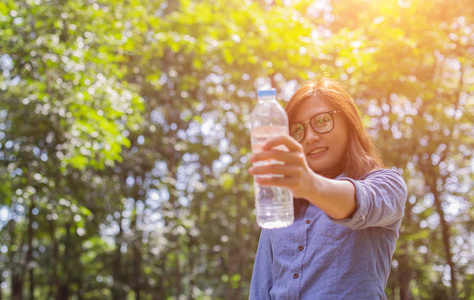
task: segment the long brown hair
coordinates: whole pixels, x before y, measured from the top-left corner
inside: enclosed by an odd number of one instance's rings
[[[286,111],[290,119],[295,109],[304,101],[314,98],[321,99],[330,105],[336,110],[341,111],[348,128],[349,134],[349,140],[344,161],[344,171],[345,175],[351,178],[356,179],[371,171],[383,168],[383,164],[380,155],[367,131],[364,129],[360,116],[353,100],[337,82],[326,77],[321,78],[305,82],[295,93],[291,98],[286,107]]]

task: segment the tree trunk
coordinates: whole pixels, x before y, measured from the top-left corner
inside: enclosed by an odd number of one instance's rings
[[[410,284],[412,272],[410,265],[410,255],[407,243],[402,243],[404,244],[400,245],[402,251],[401,255],[399,259],[399,264],[398,268],[399,272],[399,282],[400,300],[412,300],[413,297],[411,291]],[[413,226],[412,209],[412,204],[407,201],[405,208],[405,215],[404,220],[407,226],[407,228],[411,228]]]
[[[69,299],[70,290],[69,289],[69,282],[70,276],[69,272],[70,248],[70,230],[71,226],[69,223],[65,225],[66,233],[64,246],[65,246],[64,254],[63,267],[63,279],[60,284],[60,287],[58,292],[59,296],[59,299]]]
[[[169,290],[165,288],[165,280],[169,280],[170,279],[165,277],[165,274],[167,274],[166,265],[166,257],[162,256],[160,260],[161,267],[160,270],[162,270],[161,277],[158,277],[158,283],[156,286],[156,292],[154,296],[153,300],[166,299],[167,297],[168,291]]]
[[[182,281],[181,274],[179,256],[179,240],[177,236],[176,237],[176,242],[177,248],[176,246],[177,251],[175,253],[176,260],[175,263],[175,283],[176,295],[176,299],[180,299],[179,298],[182,292],[181,289],[181,279]]]
[[[451,299],[453,300],[457,299],[457,287],[456,268],[455,264],[452,258],[450,243],[450,230],[449,225],[445,218],[444,212],[442,208],[441,201],[439,193],[435,186],[433,191],[435,206],[440,218],[440,223],[442,232],[442,236],[445,253],[447,262],[450,268],[451,284]]]
[[[457,285],[456,270],[456,266],[452,258],[450,243],[450,230],[449,225],[445,218],[444,212],[442,207],[442,203],[441,196],[437,188],[438,184],[437,180],[438,176],[435,170],[433,170],[433,165],[428,161],[422,165],[422,170],[425,175],[425,179],[428,186],[433,195],[435,207],[440,219],[440,223],[442,235],[442,239],[445,253],[446,257],[446,261],[450,268],[451,282],[451,289],[450,291],[452,300],[457,300]],[[444,178],[443,181],[441,184],[444,184]]]
[[[52,256],[51,260],[53,276],[53,282],[51,286],[51,289],[52,297],[57,300],[60,300],[59,289],[60,291],[60,284],[58,276],[58,270],[59,252],[58,245],[55,234],[55,222],[52,218],[49,222],[50,226],[49,228],[50,232],[51,245],[52,249]]]
[[[15,271],[14,275],[13,273],[12,276],[12,300],[22,300],[23,296],[22,297],[23,287],[23,281],[18,271]]]
[[[141,294],[140,296],[141,290],[141,281],[140,277],[141,261],[141,254],[138,245],[134,245],[134,257],[135,267],[134,271],[135,285],[134,292],[135,290],[135,298],[136,300],[140,300],[141,298]]]
[[[74,270],[76,270],[75,274],[77,274],[72,278],[72,282],[76,283],[77,287],[77,290],[75,294],[75,299],[80,300],[82,300],[84,296],[84,277],[85,271],[81,262],[81,254],[80,250],[78,251],[76,250],[81,249],[82,249],[82,240],[78,238],[78,243],[74,245],[71,249],[72,253],[71,257],[77,258],[76,260],[75,258],[76,265],[74,266]],[[75,232],[77,228],[78,227],[75,227],[73,232]]]
[[[228,275],[228,280],[226,284],[227,285],[226,289],[227,295],[226,294],[226,299],[235,299],[234,297],[234,293],[232,285],[232,278],[235,273],[235,262],[230,260],[237,256],[234,249],[232,247],[229,252],[223,260],[225,261],[225,265],[227,270],[226,275]]]
[[[399,280],[400,296],[400,300],[412,300],[412,296],[410,288],[410,280],[411,278],[410,273],[410,269],[408,264],[409,262],[409,255],[408,251],[407,246],[405,243],[403,246],[403,253],[401,257],[402,258],[400,262],[399,263]]]
[[[131,230],[134,234],[135,238],[132,241],[133,268],[132,272],[133,276],[133,288],[135,295],[135,300],[141,300],[141,280],[140,276],[141,264],[141,255],[139,247],[140,246],[141,236],[138,231],[137,226],[137,221],[136,206],[138,193],[135,193],[135,211],[132,216],[131,225]]]
[[[35,206],[35,205],[32,199],[29,207],[28,218],[28,227],[27,232],[28,248],[27,252],[25,265],[27,269],[29,272],[29,298],[30,300],[34,300],[34,269],[31,264],[33,257],[33,237],[34,233],[33,226],[34,219],[33,210]]]
[[[243,197],[242,194],[243,194],[241,190],[238,190],[236,197],[237,201],[236,202],[237,209],[236,230],[236,238],[238,245],[244,245],[244,242],[242,234],[242,222],[241,224],[242,216],[242,206],[241,202]],[[242,284],[244,269],[243,261],[244,255],[243,251],[245,247],[238,247],[238,266],[237,271],[240,276],[240,279],[238,283],[237,288],[235,295],[235,299],[242,299]],[[237,180],[236,188],[238,188],[240,184]]]
[[[23,279],[21,276],[21,260],[15,261],[15,251],[11,250],[15,242],[16,237],[15,230],[15,223],[14,219],[13,212],[11,212],[12,216],[8,224],[8,228],[11,241],[10,248],[9,246],[10,254],[9,260],[11,267],[11,300],[23,300]],[[21,242],[18,248],[17,247],[17,252],[21,252],[22,246]]]
[[[391,286],[391,300],[395,300],[395,294],[396,286],[396,282],[394,281],[392,281]]]
[[[195,263],[195,258],[198,254],[193,253],[193,251],[195,243],[195,239],[190,233],[188,236],[189,241],[188,246],[188,263],[186,267],[188,268],[190,274],[193,271]],[[190,276],[189,286],[188,293],[188,299],[192,299],[193,298],[193,294],[194,280],[193,276]]]
[[[123,241],[122,214],[118,221],[119,228],[119,232],[115,238],[116,242],[115,256],[114,261],[113,273],[114,283],[112,289],[112,298],[115,300],[122,300],[126,299],[126,295],[121,287],[122,282],[123,284],[122,267],[122,262],[121,245]]]

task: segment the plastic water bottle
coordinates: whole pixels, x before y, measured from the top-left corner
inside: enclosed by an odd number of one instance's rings
[[[281,105],[276,101],[276,89],[271,89],[258,91],[258,103],[251,113],[251,137],[252,151],[255,153],[261,151],[262,146],[266,139],[281,135],[289,135],[287,114]],[[255,199],[257,223],[261,228],[279,228],[288,226],[292,224],[294,220],[294,216],[293,201],[291,192],[288,188],[284,188],[273,186],[260,186],[254,180]],[[270,160],[264,162],[260,162],[254,165],[278,164],[278,161]],[[274,148],[278,150],[288,150],[284,145]],[[258,175],[253,178],[268,176],[270,177],[273,175]]]

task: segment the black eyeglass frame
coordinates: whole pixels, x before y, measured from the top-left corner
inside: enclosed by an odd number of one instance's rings
[[[317,114],[313,116],[308,120],[302,123],[294,123],[290,125],[290,126],[299,124],[303,129],[303,137],[299,140],[297,140],[297,142],[301,142],[305,137],[306,135],[305,124],[312,121],[314,118],[324,114],[329,114],[331,118],[332,124],[332,126],[330,130],[323,132],[321,132],[314,128],[310,122],[310,127],[316,132],[320,134],[325,134],[330,132],[334,129],[335,123],[334,119],[333,114],[337,113],[341,113],[341,111],[329,111],[327,112],[322,112]],[[293,138],[293,134],[292,136],[290,131],[290,134]]]

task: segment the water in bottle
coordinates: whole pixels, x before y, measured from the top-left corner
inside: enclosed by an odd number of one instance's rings
[[[258,90],[258,103],[251,114],[251,135],[252,151],[255,153],[261,151],[261,148],[266,139],[285,134],[288,135],[288,117],[282,106],[276,100],[276,89],[271,89],[267,90]],[[279,228],[288,226],[292,224],[294,220],[293,201],[290,189],[273,186],[261,186],[254,182],[257,223],[261,228]],[[278,161],[268,160],[254,165],[271,164],[278,164]],[[284,146],[275,147],[276,150],[288,150]],[[278,176],[276,175],[258,175],[261,176]]]

